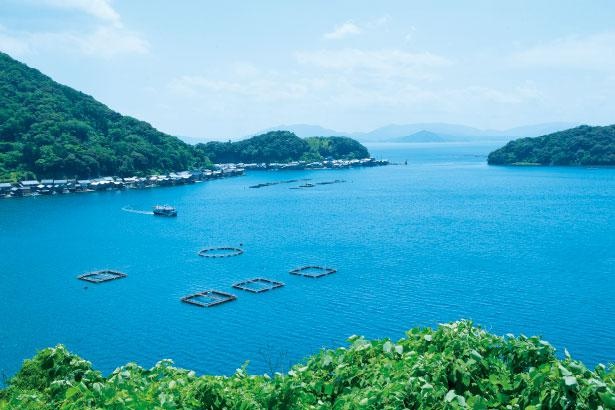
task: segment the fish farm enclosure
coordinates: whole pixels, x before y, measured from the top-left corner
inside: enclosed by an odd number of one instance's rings
[[[208,290],[189,295],[181,298],[182,303],[183,302],[201,307],[210,307],[218,305],[235,300],[236,296],[225,292],[214,290]]]
[[[238,289],[254,293],[259,293],[278,288],[284,286],[284,283],[281,282],[263,278],[254,278],[241,282],[233,284],[232,287]]]
[[[212,307],[236,300],[238,298],[234,295],[220,290],[209,289],[185,296],[180,299],[182,302],[202,307]],[[232,284],[231,287],[240,290],[257,294],[283,287],[284,283],[276,280],[260,277],[257,277]],[[76,278],[93,283],[100,283],[128,277],[125,273],[111,270],[100,270],[80,275]],[[205,248],[199,251],[197,255],[208,258],[222,258],[242,255],[244,253],[243,249],[230,246]],[[318,278],[336,272],[335,269],[311,265],[299,268],[289,271],[291,274],[313,278]]]
[[[124,278],[127,276],[126,274],[118,271],[108,270],[99,270],[101,271],[96,271],[80,275],[78,279],[93,283],[100,283],[114,280]]]
[[[231,247],[214,247],[210,248],[205,248],[199,251],[197,255],[208,258],[221,258],[238,256],[243,254],[245,252],[241,248]]]
[[[334,269],[325,267],[317,266],[302,266],[304,267],[297,268],[288,272],[291,274],[311,278],[320,278],[324,276],[332,274],[338,271]]]
[[[562,352],[564,347],[591,366],[615,358],[612,292],[615,241],[613,211],[614,169],[492,168],[483,163],[491,148],[456,144],[433,148],[414,145],[396,156],[390,148],[382,154],[402,163],[407,155],[410,165],[348,170],[247,172],[243,177],[157,189],[94,192],[86,195],[58,195],[0,202],[0,226],[2,248],[0,284],[3,290],[0,370],[12,375],[39,348],[62,342],[106,373],[131,360],[148,367],[165,356],[174,359],[178,367],[189,367],[201,373],[231,374],[248,359],[251,374],[270,371],[260,352],[273,345],[273,355],[284,354],[295,363],[324,346],[340,346],[352,333],[371,338],[402,336],[411,326],[441,323],[470,317],[478,324],[492,324],[494,333],[540,334]],[[235,295],[237,300],[203,309],[180,301],[181,297],[212,289]],[[232,284],[258,277],[283,282],[286,286],[258,294],[233,288]],[[120,210],[125,205],[148,212],[155,203],[170,203],[179,209],[179,218],[155,218]],[[260,183],[306,178],[312,183],[338,179],[348,182],[296,190],[288,189],[307,181],[249,189]],[[75,278],[79,275],[105,269],[123,272],[127,277],[96,284]],[[245,250],[241,257],[205,258],[196,254],[204,248],[230,246]],[[288,273],[305,265],[335,268],[339,272],[315,278]],[[567,294],[567,309],[561,309],[561,294]],[[486,205],[495,201],[501,205],[495,208]],[[526,286],[539,280],[542,286]]]

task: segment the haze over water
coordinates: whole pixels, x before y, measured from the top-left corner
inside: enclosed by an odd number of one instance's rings
[[[0,287],[4,292],[0,305],[0,370],[11,376],[37,349],[63,343],[106,373],[132,360],[147,367],[164,358],[172,358],[179,365],[202,373],[229,374],[249,359],[252,374],[281,370],[324,347],[340,347],[351,334],[398,339],[409,328],[469,318],[498,334],[540,334],[562,352],[564,347],[589,366],[615,361],[615,277],[615,169],[487,167],[485,157],[495,144],[399,144],[369,146],[373,155],[401,162],[408,159],[408,165],[334,171],[250,172],[245,176],[181,187],[31,198],[0,201]],[[181,296],[211,288],[237,294],[238,300],[207,310],[180,303]],[[230,288],[231,283],[257,276],[284,281],[285,288],[254,295]],[[105,267],[127,272],[126,278],[96,286],[76,279],[76,275]],[[344,179],[345,183],[293,190],[290,183],[250,190],[250,184],[307,177],[316,182]],[[196,252],[205,246],[242,245],[246,253],[238,257],[212,260],[199,257]],[[315,280],[288,275],[289,269],[310,263],[338,268],[338,273]],[[126,206],[146,211],[159,202],[177,206],[179,215],[175,220],[122,211]]]

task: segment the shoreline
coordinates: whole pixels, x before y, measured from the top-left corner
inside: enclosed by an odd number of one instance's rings
[[[389,165],[389,161],[372,158],[349,160],[329,160],[318,162],[296,161],[285,163],[236,163],[214,164],[214,170],[207,169],[156,174],[145,177],[136,176],[123,178],[114,176],[109,176],[90,179],[54,179],[26,180],[15,183],[0,183],[0,199],[20,198],[63,194],[97,192],[131,189],[145,189],[183,185],[224,178],[244,175],[246,170],[255,171],[278,170],[309,170],[342,169],[358,167],[368,167]]]

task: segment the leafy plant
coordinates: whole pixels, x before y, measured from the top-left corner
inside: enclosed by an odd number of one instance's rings
[[[566,353],[564,359],[557,359],[553,346],[537,337],[494,336],[466,320],[442,325],[436,329],[416,328],[407,331],[406,337],[396,342],[387,339],[370,341],[357,336],[350,337],[348,346],[332,350],[324,350],[295,366],[286,374],[255,376],[247,374],[245,365],[232,376],[196,376],[194,372],[173,367],[172,362],[164,359],[148,371],[133,363],[119,368],[105,378],[91,368],[89,363],[68,352],[61,346],[41,351],[32,359],[25,361],[23,368],[10,380],[8,388],[0,392],[0,409],[95,409],[274,409],[528,409],[615,409],[615,372],[600,364],[592,371]]]

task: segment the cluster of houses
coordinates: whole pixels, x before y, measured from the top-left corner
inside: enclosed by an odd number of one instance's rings
[[[162,186],[172,186],[225,177],[242,175],[245,170],[292,170],[315,169],[335,169],[357,167],[389,165],[388,160],[377,160],[373,157],[364,159],[342,160],[328,160],[317,162],[296,161],[287,163],[259,163],[217,164],[213,170],[201,170],[177,172],[164,175],[154,175],[147,177],[130,177],[126,178],[114,177],[104,177],[92,179],[60,179],[28,180],[17,183],[0,183],[0,198],[46,195],[126,189],[138,189]]]
[[[263,170],[268,169],[291,170],[316,169],[336,169],[356,167],[363,167],[389,165],[389,160],[378,160],[374,158],[365,158],[363,159],[344,160],[340,159],[336,160],[332,159],[314,162],[296,161],[285,163],[250,163],[224,164],[227,166],[239,167],[248,170]]]
[[[138,189],[162,186],[172,186],[225,177],[243,175],[244,169],[235,166],[225,165],[212,170],[204,170],[186,171],[161,175],[154,175],[147,177],[130,177],[126,178],[114,177],[104,177],[92,179],[60,179],[28,180],[17,183],[0,183],[0,196],[5,198],[16,197],[59,194],[126,189]]]

